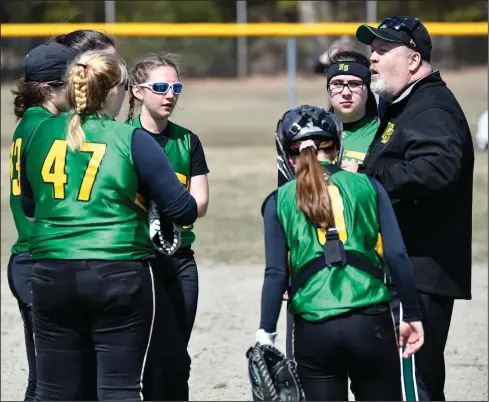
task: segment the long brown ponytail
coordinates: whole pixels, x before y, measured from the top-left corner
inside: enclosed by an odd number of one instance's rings
[[[330,197],[328,191],[328,180],[329,176],[317,158],[316,150],[312,147],[306,147],[300,154],[298,162],[299,168],[296,177],[297,210],[302,210],[311,224],[314,224],[326,229],[332,224],[332,209]],[[324,141],[319,144],[318,149],[325,150],[332,150],[332,141]],[[299,149],[300,143],[293,145],[292,149]]]

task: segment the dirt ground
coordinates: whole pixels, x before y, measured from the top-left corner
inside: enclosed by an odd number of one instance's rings
[[[259,320],[259,301],[264,268],[258,265],[200,265],[200,297],[196,323],[190,345],[190,353],[193,361],[190,385],[191,400],[216,401],[251,400],[245,353],[248,347],[252,345]],[[487,401],[487,363],[488,348],[487,335],[487,265],[474,265],[473,270],[473,301],[456,301],[446,352],[447,371],[446,392],[447,401]],[[1,400],[20,400],[27,375],[20,317],[6,283],[2,281],[1,290],[2,352],[2,385]],[[278,346],[283,350],[285,337],[284,315],[282,310],[279,328]]]
[[[210,204],[207,216],[196,224],[197,242],[195,246],[200,278],[199,306],[190,348],[193,363],[190,383],[192,400],[251,400],[247,374],[245,352],[254,341],[254,334],[258,326],[260,293],[263,277],[263,233],[260,209],[263,199],[274,188],[276,181],[273,136],[276,122],[288,108],[286,78],[274,79],[259,78],[245,81],[188,81],[175,116],[176,122],[187,126],[199,135],[204,145],[210,171]],[[473,281],[473,300],[456,302],[446,353],[447,365],[446,397],[450,400],[487,400],[487,314],[487,153],[477,153],[474,186],[473,248],[474,252]],[[1,104],[2,161],[1,178],[1,247],[1,349],[2,353],[1,400],[18,400],[22,398],[27,373],[21,320],[6,280],[6,264],[16,235],[8,204],[8,150],[15,125],[11,112],[11,87],[3,86]],[[487,109],[487,68],[441,73],[460,101],[473,128],[481,112]],[[321,78],[298,78],[298,103],[325,104],[324,83]],[[284,315],[282,311],[279,329],[279,347],[284,349]],[[126,115],[124,110],[118,120]]]

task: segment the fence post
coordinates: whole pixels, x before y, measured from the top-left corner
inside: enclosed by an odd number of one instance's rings
[[[287,44],[287,69],[289,92],[289,104],[290,108],[296,108],[296,81],[297,59],[297,54],[296,37],[288,37]]]
[[[375,0],[367,0],[366,9],[366,17],[367,23],[373,23],[377,21],[377,1]],[[366,45],[366,55],[370,55],[371,50],[370,46]]]
[[[106,0],[104,1],[105,21],[107,23],[115,23],[116,21],[115,0]]]
[[[237,36],[237,51],[238,77],[243,78],[247,76],[247,36]],[[236,5],[237,23],[247,24],[247,0],[237,0]]]

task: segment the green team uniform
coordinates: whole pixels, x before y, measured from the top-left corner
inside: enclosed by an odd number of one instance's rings
[[[36,208],[34,225],[31,237],[31,251],[33,259],[71,259],[136,260],[152,255],[153,247],[148,235],[147,213],[137,202],[138,178],[132,161],[131,142],[134,128],[107,117],[88,116],[82,127],[87,137],[79,151],[72,152],[67,146],[66,138],[67,114],[48,120],[39,126],[27,149],[27,177],[32,187]]]
[[[191,175],[191,136],[189,130],[168,120],[168,125],[169,135],[167,143],[164,145],[163,150],[170,162],[180,182],[189,190]],[[193,225],[187,226],[180,226],[181,234],[181,247],[189,247],[195,240],[195,234],[193,231]],[[137,128],[144,129],[140,120],[140,116],[137,116],[125,122],[128,124]]]
[[[369,147],[373,140],[377,131],[378,123],[377,118],[368,116],[366,115],[352,126],[343,131],[343,148],[344,146],[343,160],[348,160],[357,162],[358,164],[362,164]]]
[[[321,321],[347,312],[353,309],[390,301],[391,297],[385,284],[367,273],[346,263],[343,267],[335,266],[322,270],[312,277],[295,295],[290,305],[291,314],[297,314],[310,321]],[[366,176],[343,171],[339,171],[330,176],[328,185],[337,187],[342,200],[334,200],[343,204],[346,233],[346,240],[343,241],[345,250],[362,255],[382,271],[382,261],[376,251],[379,229],[376,195],[375,190]],[[297,211],[296,180],[292,180],[279,188],[277,195],[277,214],[284,231],[290,253],[290,267],[292,279],[308,262],[324,255],[324,248],[320,241],[319,232],[316,226],[309,224],[303,211]]]
[[[21,191],[20,178],[20,161],[30,137],[40,123],[54,115],[45,108],[40,106],[34,106],[25,111],[14,133],[13,139],[10,150],[10,206],[18,235],[17,240],[11,248],[11,254],[17,254],[29,251],[29,238],[34,224],[25,217],[20,198]]]

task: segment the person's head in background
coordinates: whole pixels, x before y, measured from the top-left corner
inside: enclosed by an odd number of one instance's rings
[[[344,35],[332,43],[328,50],[321,54],[318,58],[316,64],[314,68],[314,72],[321,75],[325,74],[327,66],[331,58],[335,53],[347,51],[356,51],[356,45],[355,41],[348,36]]]
[[[134,117],[136,109],[139,105],[141,110],[140,114],[141,122],[145,128],[151,131],[156,129],[160,131],[164,129],[178,101],[180,95],[183,89],[180,76],[180,71],[175,56],[168,53],[152,53],[142,57],[136,61],[129,73],[131,90],[130,92],[128,120]]]
[[[43,107],[53,114],[58,115],[67,109],[66,89],[64,79],[65,74],[68,64],[77,56],[76,52],[69,48],[57,43],[48,42],[36,47],[27,53],[24,59],[24,77],[18,80],[16,89],[12,91],[14,97],[14,113],[18,120],[22,118],[26,110],[32,107],[37,106]]]
[[[342,123],[348,123],[357,121],[367,115],[373,118],[377,118],[377,105],[375,97],[369,87],[371,75],[370,70],[370,63],[367,57],[355,51],[344,51],[336,53],[330,57],[326,68],[328,101],[330,106],[329,111],[335,115]]]
[[[407,17],[389,17],[382,21],[378,28],[362,25],[357,29],[356,36],[359,41],[372,47],[371,62],[372,81],[370,87],[374,93],[391,102],[411,84],[434,71],[430,63],[432,44],[428,31],[417,18]]]
[[[66,83],[67,95],[70,112],[68,120],[67,137],[68,146],[72,150],[77,150],[85,140],[85,135],[82,129],[82,125],[86,118],[91,115],[101,116],[105,115],[113,119],[119,114],[128,86],[128,74],[124,61],[117,55],[101,51],[89,51],[81,54],[75,59],[69,67],[66,74]]]
[[[67,46],[80,54],[87,51],[96,50],[105,51],[116,55],[115,41],[114,40],[102,32],[95,30],[77,30],[66,34],[58,35],[50,40],[52,41]]]

